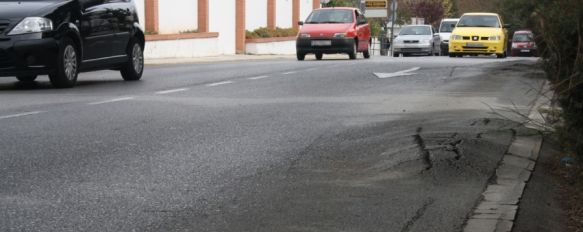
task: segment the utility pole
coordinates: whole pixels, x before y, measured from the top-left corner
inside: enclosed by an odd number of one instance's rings
[[[398,5],[397,0],[392,0],[391,7],[391,35],[390,42],[391,54],[389,55],[393,55],[394,53],[394,39],[395,37],[393,33],[394,33],[394,28],[397,18],[397,9]]]

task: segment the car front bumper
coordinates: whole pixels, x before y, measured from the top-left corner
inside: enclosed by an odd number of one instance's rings
[[[504,41],[471,41],[465,40],[457,41],[449,40],[449,53],[456,54],[504,54],[505,50]]]
[[[351,38],[298,38],[296,42],[296,49],[297,53],[302,54],[313,54],[317,53],[328,54],[349,53],[353,53],[354,46],[356,41]],[[330,40],[329,45],[314,45],[313,41],[322,41],[322,43],[327,43],[329,42],[325,42]]]
[[[416,53],[424,54],[431,53],[433,52],[431,44],[403,44],[399,43],[401,44],[394,44],[393,52],[396,53],[418,54]]]
[[[48,74],[53,71],[56,66],[56,63],[58,51],[58,45],[55,39],[51,38],[31,39],[19,39],[15,37],[11,38],[4,37],[0,37],[0,77],[13,76],[39,75]]]

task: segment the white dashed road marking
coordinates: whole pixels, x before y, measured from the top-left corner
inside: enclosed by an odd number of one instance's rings
[[[298,73],[296,71],[293,71],[289,72],[281,73],[284,75],[288,75]]]
[[[174,93],[186,91],[190,90],[187,88],[178,88],[180,89],[175,89],[160,91],[159,91],[154,94],[161,95]]]
[[[222,85],[231,84],[235,82],[229,81],[224,81],[222,82],[218,82],[205,85],[208,87],[213,87]]]
[[[382,79],[387,78],[393,77],[406,76],[415,75],[415,73],[410,73],[421,69],[419,68],[421,67],[416,67],[414,68],[413,68],[396,72],[392,73],[374,73],[377,77]]]
[[[0,116],[0,120],[14,118],[26,116],[36,115],[37,114],[46,113],[46,111],[36,111],[32,112],[28,112],[17,114],[2,116]]]
[[[133,97],[122,97],[124,98],[119,98],[113,99],[97,102],[90,103],[87,105],[99,105],[103,104],[119,102],[124,101],[132,100],[135,98]]]
[[[256,77],[251,77],[247,79],[249,80],[258,80],[267,78],[270,76],[258,76]]]

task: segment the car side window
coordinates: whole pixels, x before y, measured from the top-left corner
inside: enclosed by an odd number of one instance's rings
[[[366,24],[367,22],[366,17],[358,11],[355,11],[356,16],[357,18],[357,22],[359,25]]]

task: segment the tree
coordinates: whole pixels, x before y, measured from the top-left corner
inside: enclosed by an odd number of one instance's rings
[[[460,16],[458,7],[459,1],[457,0],[443,0],[443,4],[444,14],[445,17],[454,18],[456,18]]]
[[[424,18],[426,24],[430,24],[435,26],[439,24],[444,15],[444,10],[442,2],[439,0],[421,0],[417,1],[413,1],[409,3],[409,7],[411,12],[413,16],[417,17]]]

